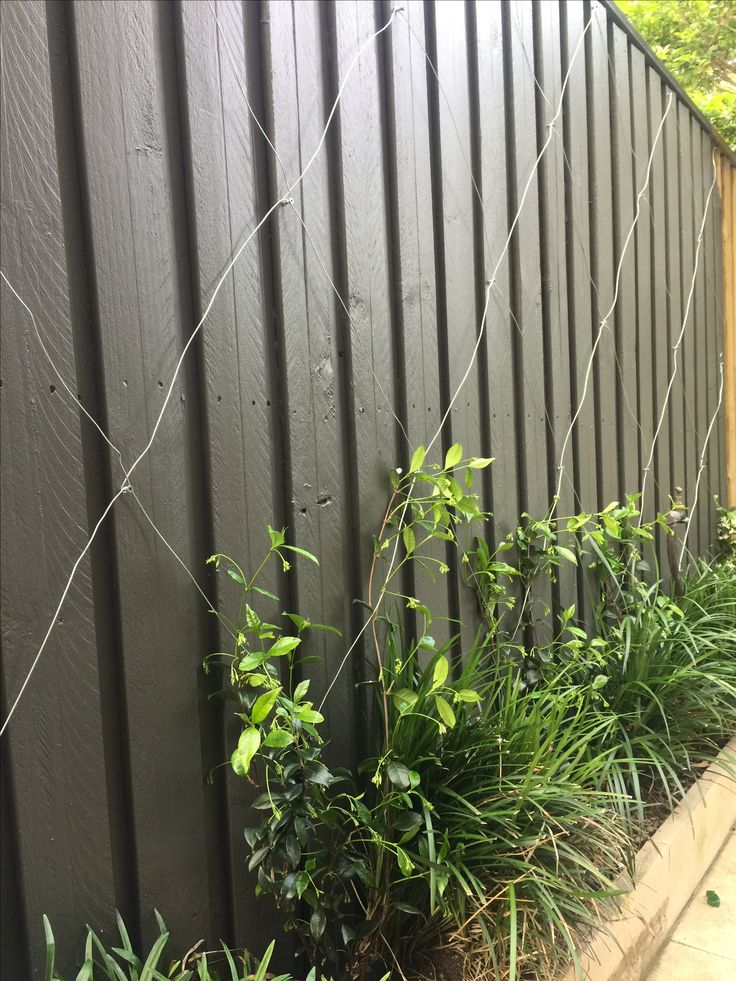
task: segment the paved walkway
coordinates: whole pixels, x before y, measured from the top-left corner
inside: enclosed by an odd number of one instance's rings
[[[736,828],[734,828],[713,864],[706,874],[677,923],[671,936],[646,981],[736,981]],[[707,904],[706,893],[710,889],[720,897],[720,906],[716,908]]]

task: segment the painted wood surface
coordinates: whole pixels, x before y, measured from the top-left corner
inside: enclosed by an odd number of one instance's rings
[[[2,3],[2,270],[29,307],[60,371],[130,464],[150,436],[184,345],[206,309],[233,253],[247,241],[184,361],[152,450],[132,477],[133,488],[180,563],[129,494],[122,495],[81,569],[2,746],[3,976],[38,978],[42,969],[41,913],[52,916],[66,973],[88,921],[109,937],[117,906],[137,939],[151,939],[157,906],[171,928],[172,957],[202,937],[263,949],[280,924],[255,898],[242,834],[254,790],[220,769],[234,734],[200,661],[226,642],[182,562],[208,597],[227,610],[235,585],[203,563],[217,549],[255,569],[267,545],[266,526],[286,527],[292,542],[319,555],[320,565],[296,561],[289,575],[271,568],[265,583],[281,603],[343,631],[312,640],[314,695],[325,693],[333,761],[349,763],[373,749],[363,688],[374,654],[361,642],[339,672],[344,653],[362,625],[373,534],[386,505],[389,469],[406,465],[413,447],[431,442],[437,462],[453,441],[497,461],[478,483],[498,541],[524,511],[546,513],[561,474],[560,510],[591,509],[639,488],[663,407],[644,508],[650,518],[679,483],[693,495],[708,426],[718,406],[720,352],[725,352],[725,406],[708,445],[688,546],[706,553],[714,537],[712,494],[736,493],[736,387],[733,163],[722,155],[695,271],[698,236],[713,176],[711,135],[605,3],[409,2],[377,40],[393,9],[390,2],[80,0],[69,2]],[[48,365],[26,310],[2,283],[2,715],[15,698],[78,552],[123,476],[117,456],[81,416]],[[460,564],[443,546],[436,555],[452,568],[446,577],[407,576],[401,584],[474,632],[475,610]],[[581,616],[590,606],[586,583],[569,568],[549,604],[577,589]],[[667,395],[692,280],[693,290],[674,383]],[[670,91],[674,103],[652,153]]]

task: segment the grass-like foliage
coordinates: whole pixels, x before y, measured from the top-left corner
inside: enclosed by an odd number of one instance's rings
[[[147,954],[140,955],[135,952],[123,919],[116,915],[121,945],[107,947],[92,929],[88,928],[83,961],[74,981],[94,981],[101,978],[110,981],[267,981],[295,981],[290,974],[273,975],[267,972],[276,942],[271,943],[260,960],[235,954],[223,943],[219,950],[211,952],[193,950],[182,959],[168,960],[164,956],[169,934],[161,915],[155,911],[159,934]],[[43,916],[46,947],[44,981],[64,981],[55,969],[55,938],[48,918]],[[314,973],[307,981],[315,981]]]
[[[401,659],[400,630],[394,624],[389,649],[397,669],[390,682],[392,751],[414,786],[414,825],[411,840],[403,844],[415,869],[413,876],[397,886],[390,914],[394,922],[390,932],[396,944],[408,937],[403,956],[427,976],[448,976],[447,949],[452,950],[463,976],[551,978],[561,957],[573,957],[576,943],[618,893],[612,880],[626,863],[628,841],[606,795],[592,788],[605,753],[593,750],[605,724],[589,707],[595,692],[590,685],[569,686],[564,690],[524,687],[515,666],[507,662],[488,662],[486,640],[481,637],[468,654],[455,686],[458,697],[452,726],[444,726],[444,713],[437,714],[436,677],[444,672],[442,654],[436,655],[422,671],[415,652]],[[401,828],[412,827],[405,817]]]

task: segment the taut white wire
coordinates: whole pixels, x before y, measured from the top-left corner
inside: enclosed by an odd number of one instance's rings
[[[227,38],[223,30],[212,0],[207,1],[214,18],[217,30],[222,40],[235,77],[251,116],[259,130],[271,149],[282,171],[284,181],[288,186],[289,180],[284,163],[276,147],[262,125],[249,99],[245,83],[241,80],[239,72]],[[330,275],[322,259],[311,234],[293,200],[289,198],[287,202],[301,224],[318,262],[333,291],[340,303],[348,319],[350,337],[355,336],[362,349],[362,340],[359,333],[352,330],[353,324],[351,315],[340,292]],[[407,443],[410,442],[405,427],[396,412],[373,367],[371,360],[364,348],[364,354],[369,364],[373,379],[382,395],[390,413],[398,425]]]
[[[563,441],[558,467],[559,477],[556,489],[555,499],[552,503],[552,514],[560,494],[564,469],[564,458],[573,429],[580,415],[586,397],[595,356],[605,328],[617,304],[624,258],[639,218],[641,210],[641,201],[648,188],[655,151],[667,116],[673,101],[673,93],[670,92],[665,110],[656,133],[650,152],[643,185],[637,194],[635,214],[622,248],[616,272],[614,294],[612,302],[600,325],[587,363],[582,394]]]
[[[33,312],[10,282],[4,272],[0,269],[0,275],[13,294],[29,315],[39,344],[48,362],[57,378],[69,396],[99,433],[117,457],[121,469],[125,474],[125,467],[120,449],[114,444],[101,426],[86,408],[65,380],[61,372],[51,356],[42,338]],[[128,486],[127,491],[133,496],[146,519],[162,542],[185,571],[200,594],[206,602],[208,607],[218,618],[228,633],[234,638],[234,634],[200,586],[192,572],[155,523],[132,486]]]
[[[484,307],[477,339],[467,368],[441,420],[437,431],[427,447],[428,451],[439,436],[459,394],[468,378],[475,362],[485,330],[491,290],[494,286],[499,269],[507,253],[527,197],[543,156],[550,144],[555,132],[555,125],[563,110],[564,99],[574,62],[582,46],[591,21],[589,20],[580,36],[571,57],[562,83],[557,110],[548,124],[548,135],[537,156],[529,174],[518,205],[516,214],[511,224],[505,243],[487,284]]]
[[[0,730],[1,738],[9,723],[33,674],[55,625],[58,616],[80,565],[90,548],[102,524],[117,500],[131,489],[130,477],[151,449],[170,399],[185,357],[206,319],[223,284],[243,251],[276,209],[286,203],[286,199],[301,182],[321,150],[349,77],[364,51],[373,40],[388,29],[401,8],[395,7],[384,25],[366,39],[358,49],[347,69],[340,85],[317,146],[300,174],[287,189],[283,197],[275,202],[268,210],[232,256],[216,285],[202,317],[192,332],[176,364],[166,395],[147,443],[126,472],[121,486],[108,503],[96,524],[88,540],[74,564],[54,613],[33,662]]]
[[[499,269],[507,253],[533,180],[539,167],[540,162],[552,140],[555,125],[562,112],[565,94],[574,62],[582,46],[590,22],[589,20],[572,54],[561,88],[559,103],[555,114],[548,125],[549,133],[533,164],[518,205],[516,214],[510,226],[504,246],[487,284],[483,313],[477,339],[467,368],[440,422],[437,430],[427,446],[428,452],[439,437],[451,410],[473,367],[484,334],[491,292]],[[345,653],[320,703],[321,709],[360,639],[375,618],[386,592],[388,582],[392,574],[398,550],[399,536],[396,537],[388,570],[373,610]],[[407,494],[399,521],[399,526],[404,517],[409,504],[414,484],[412,484]],[[409,23],[410,30],[414,33]]]
[[[705,467],[705,458],[709,441],[723,403],[724,385],[724,364],[723,357],[721,354],[719,369],[720,373],[719,396],[715,410],[711,418],[702,449],[699,467],[696,480],[693,500],[689,507],[689,516],[683,536],[678,563],[678,570],[681,566],[690,528],[695,515],[698,501],[700,481]]]
[[[641,494],[643,502],[645,493],[647,479],[652,462],[656,443],[662,428],[664,419],[668,406],[670,394],[679,368],[678,356],[679,350],[684,334],[693,297],[698,269],[704,229],[714,189],[716,185],[716,150],[714,146],[713,155],[713,163],[714,177],[705,204],[697,242],[693,272],[688,296],[681,327],[677,340],[673,348],[673,370],[669,380],[657,426],[653,438],[650,453],[643,474]],[[643,517],[643,506],[639,516],[639,525]]]

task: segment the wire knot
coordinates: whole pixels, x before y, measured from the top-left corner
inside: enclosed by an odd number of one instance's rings
[[[293,205],[294,201],[293,197],[289,196],[285,196],[279,201],[280,207],[285,207],[288,205]]]
[[[129,477],[126,476],[124,481],[121,487],[120,494],[130,494],[134,493],[134,488],[130,482]]]

